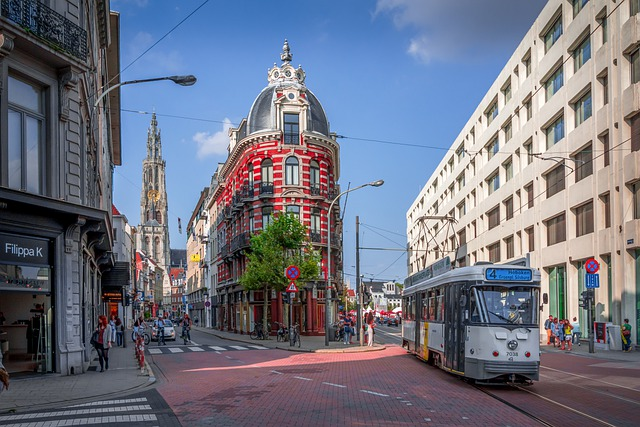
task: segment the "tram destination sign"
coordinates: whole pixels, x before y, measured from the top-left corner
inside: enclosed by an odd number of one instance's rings
[[[528,269],[518,269],[496,268],[487,268],[485,271],[485,280],[490,281],[499,281],[522,282],[528,282],[532,281],[532,270]]]

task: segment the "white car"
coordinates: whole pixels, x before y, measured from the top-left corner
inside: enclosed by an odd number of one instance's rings
[[[171,340],[176,341],[176,334],[175,329],[173,323],[168,319],[163,320],[164,324],[164,334],[165,340]],[[154,321],[154,325],[152,328],[152,332],[151,339],[157,342],[158,338],[157,333],[157,328]]]

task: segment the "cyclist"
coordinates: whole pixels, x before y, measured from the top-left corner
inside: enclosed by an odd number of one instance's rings
[[[147,325],[144,321],[142,316],[139,316],[137,320],[135,321],[134,326],[133,340],[135,343],[135,339],[138,334],[138,333],[142,331],[140,329],[144,330],[145,329]]]
[[[191,341],[190,333],[191,323],[191,319],[190,319],[188,314],[185,314],[182,323],[182,335],[185,342],[186,343]]]

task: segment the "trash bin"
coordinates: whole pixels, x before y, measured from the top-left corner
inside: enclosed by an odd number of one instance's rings
[[[334,326],[330,326],[329,329],[329,341],[336,341],[336,329]]]
[[[618,350],[618,351],[622,350],[621,329],[620,325],[616,325],[609,323],[607,325],[607,332],[609,344],[609,349],[612,350]]]

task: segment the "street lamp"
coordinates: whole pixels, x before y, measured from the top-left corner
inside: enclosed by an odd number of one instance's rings
[[[328,215],[327,244],[327,285],[325,291],[325,346],[329,346],[329,331],[330,333],[329,324],[329,306],[331,283],[331,216],[333,205],[338,201],[340,197],[348,193],[368,186],[379,187],[384,184],[384,180],[379,180],[368,183],[346,190],[339,194],[335,198],[329,206]]]
[[[101,94],[98,98],[94,104],[94,109],[98,106],[101,100],[110,92],[115,89],[125,85],[142,83],[158,81],[165,80],[170,80],[177,84],[184,86],[190,86],[196,83],[197,80],[195,76],[191,75],[184,76],[168,76],[155,78],[134,80],[118,83],[110,87]]]

